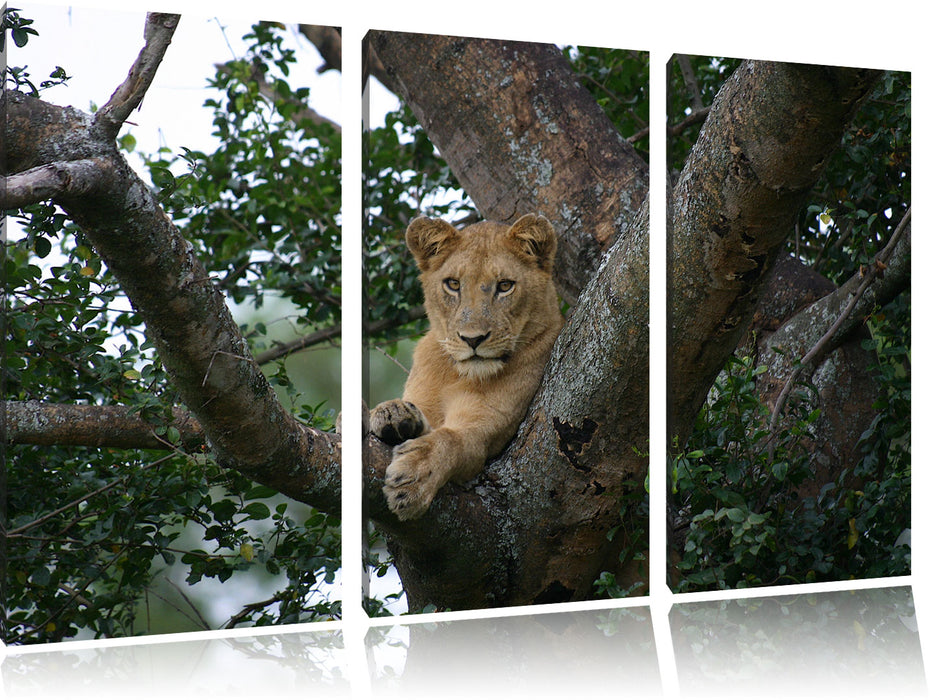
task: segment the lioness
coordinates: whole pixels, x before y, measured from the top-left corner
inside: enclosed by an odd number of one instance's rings
[[[370,430],[384,442],[397,446],[387,470],[383,490],[390,507],[401,520],[417,518],[426,511],[438,490],[451,479],[466,481],[479,473],[487,459],[502,450],[514,435],[539,384],[552,347],[563,323],[551,274],[557,244],[554,229],[544,217],[528,213],[511,225],[483,221],[458,230],[444,221],[422,217],[414,220],[406,230],[406,242],[418,265],[430,328],[414,349],[413,365],[401,398],[383,402],[369,413]]]

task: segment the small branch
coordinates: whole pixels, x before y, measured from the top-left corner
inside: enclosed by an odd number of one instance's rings
[[[689,94],[693,112],[697,112],[703,109],[704,106],[696,77],[688,56],[684,55],[677,55],[676,60]]]
[[[180,586],[167,576],[165,579],[177,592],[193,612],[198,623],[202,625],[202,629],[207,630],[213,629],[190,598]],[[190,620],[194,619],[179,607],[174,605],[171,601],[152,590],[148,591],[155,595],[175,609]]]
[[[341,336],[342,326],[338,324],[320,330],[286,343],[276,343],[274,347],[260,353],[255,356],[256,361],[259,365],[263,365],[294,353],[321,343],[330,341]]]
[[[254,612],[262,610],[267,607],[276,603],[281,602],[284,598],[284,593],[280,592],[265,600],[255,602],[243,606],[242,610],[231,617],[228,622],[224,625],[224,629],[233,629],[247,618]]]
[[[627,143],[633,144],[645,138],[648,138],[650,133],[650,127],[646,126],[625,139]]]
[[[705,107],[698,110],[693,111],[681,122],[672,126],[667,126],[667,134],[670,136],[678,136],[685,130],[691,126],[705,121],[710,111],[710,107]]]
[[[325,342],[330,342],[341,336],[342,330],[341,324],[337,324],[323,329],[286,343],[278,343],[273,347],[256,355],[255,359],[259,365],[263,365],[291,354]],[[402,320],[392,319],[386,319],[370,324],[364,323],[364,329],[365,335],[370,335],[410,323],[425,316],[424,306],[420,305],[410,309]]]
[[[154,427],[124,406],[107,406],[52,404],[36,401],[6,401],[4,405],[5,429],[3,439],[8,444],[61,445],[131,449],[176,449],[169,442],[154,433]],[[175,409],[173,426],[179,431],[181,449],[195,452],[206,440],[198,422],[185,410]]]
[[[83,159],[74,161],[50,163],[8,177],[0,176],[0,209],[16,209],[60,196],[82,196],[98,188],[103,180],[105,162],[100,159]]]
[[[127,77],[110,98],[105,106],[98,111],[95,117],[95,123],[101,125],[114,136],[132,112],[139,107],[155,76],[156,71],[164,56],[180,19],[180,14],[148,13],[144,33],[145,43]]]
[[[885,248],[877,256],[866,271],[857,273],[863,276],[857,290],[852,294],[848,303],[829,329],[803,357],[799,364],[792,371],[778,397],[770,419],[769,435],[773,436],[776,432],[781,413],[797,380],[807,368],[811,370],[821,359],[834,349],[832,341],[837,337],[845,321],[849,318],[862,296],[876,278],[882,275],[887,268],[887,264],[896,246],[910,222],[911,211],[909,207]]]

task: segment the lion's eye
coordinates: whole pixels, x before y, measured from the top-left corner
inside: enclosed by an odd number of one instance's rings
[[[460,283],[458,279],[452,278],[447,278],[442,282],[446,290],[454,293],[459,291],[460,287]]]
[[[502,295],[506,294],[510,292],[514,289],[515,282],[511,280],[500,280],[497,284],[497,293]]]

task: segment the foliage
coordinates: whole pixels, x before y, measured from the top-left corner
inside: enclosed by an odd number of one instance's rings
[[[642,485],[632,481],[625,482],[619,513],[619,523],[606,534],[609,542],[614,541],[620,532],[626,534],[628,544],[618,554],[618,564],[625,565],[632,561],[639,562],[639,570],[645,580],[636,582],[625,588],[620,585],[615,575],[609,571],[602,571],[594,582],[595,598],[621,598],[636,594],[639,590],[645,592],[649,581],[648,560],[646,554],[649,550],[649,474]]]
[[[142,323],[80,231],[55,207],[45,202],[12,214],[26,235],[5,245],[4,269],[8,302],[5,319],[3,382],[5,398],[79,404],[119,404],[132,408],[166,441],[168,452],[14,445],[8,448],[7,480],[14,485],[8,501],[7,640],[11,643],[54,641],[82,636],[104,637],[165,631],[153,609],[180,568],[189,588],[179,589],[192,618],[185,630],[221,624],[207,621],[196,583],[206,579],[225,581],[263,572],[271,595],[260,601],[237,601],[227,626],[333,619],[340,611],[323,584],[331,583],[341,559],[338,521],[217,467],[208,453],[187,455],[174,448],[180,436],[168,423],[179,400],[145,334]],[[211,83],[219,96],[208,101],[220,145],[214,153],[187,151],[177,159],[164,152],[144,159],[166,208],[232,302],[249,301],[259,312],[272,297],[291,303],[293,327],[304,332],[337,324],[340,311],[339,136],[333,126],[314,121],[301,109],[309,90],[292,88],[287,79],[294,56],[284,45],[281,27],[258,23],[247,36],[247,57],[221,65]],[[298,393],[279,361],[270,372],[300,419],[328,429],[335,418]],[[264,319],[243,328],[256,352],[270,343]],[[273,86],[271,99],[260,94],[260,79]],[[128,151],[135,147],[129,133],[119,142]]]
[[[835,482],[824,485],[816,497],[802,497],[797,488],[812,476],[810,439],[820,410],[813,408],[808,385],[787,408],[788,426],[771,435],[768,427],[769,411],[758,396],[756,378],[766,370],[748,358],[731,357],[711,392],[684,450],[674,449],[670,462],[673,489],[685,532],[676,533],[682,549],[677,586],[678,591],[837,580],[908,573],[909,551],[898,539],[909,522],[909,452],[899,451],[900,468],[881,469],[875,477],[870,474],[871,451],[859,465],[844,465]],[[881,433],[879,425],[872,425],[864,435],[893,462],[892,435]],[[847,486],[853,473],[866,478],[860,492]],[[896,391],[895,401],[909,401],[909,385]]]
[[[157,158],[145,158],[154,183],[159,186],[164,206],[183,224],[184,231],[210,272],[236,304],[248,300],[259,309],[272,292],[290,301],[298,310],[295,320],[298,331],[338,322],[340,311],[340,135],[330,123],[318,123],[307,111],[308,88],[292,89],[288,82],[289,66],[296,60],[292,50],[285,47],[278,25],[259,23],[244,39],[252,44],[247,57],[224,64],[209,83],[221,96],[207,100],[205,106],[214,111],[214,134],[222,145],[212,154],[186,150],[180,158],[162,151]],[[177,177],[172,171],[180,164],[187,170]],[[271,95],[261,88],[268,84]]]
[[[585,88],[591,92],[598,104],[604,111],[623,137],[633,140],[633,144],[645,159],[649,160],[649,55],[645,52],[579,46],[575,47],[564,47],[563,52],[580,78]]]
[[[863,345],[877,356],[872,371],[879,385],[878,413],[862,437],[863,456],[858,464],[843,465],[835,482],[824,485],[816,498],[796,499],[796,485],[808,476],[809,457],[799,442],[819,416],[801,404],[791,429],[776,437],[771,450],[765,450],[764,407],[757,396],[756,377],[761,370],[746,358],[730,357],[684,448],[675,443],[670,459],[679,527],[688,530],[677,537],[681,551],[678,590],[869,577],[908,573],[910,559],[903,532],[909,525],[910,461],[910,289],[867,319],[871,337]],[[910,202],[910,81],[908,73],[887,72],[854,118],[787,240],[787,251],[840,285],[885,246]],[[706,106],[736,62],[695,56],[690,61]],[[669,120],[671,128],[692,110],[683,74],[674,61],[670,68]],[[672,166],[680,167],[699,130],[698,124],[670,136]],[[849,487],[855,477],[863,484],[859,491]]]
[[[38,32],[33,26],[33,20],[21,16],[18,9],[4,7],[0,21],[0,54],[6,55],[7,39],[7,31],[15,46],[21,48],[27,44],[31,37],[38,36]],[[38,96],[40,91],[52,86],[65,83],[69,77],[61,66],[57,66],[47,80],[42,81],[38,88],[30,79],[27,67],[9,66],[4,62],[3,73],[4,89],[27,90],[33,96]]]
[[[785,577],[796,577],[802,570],[825,566],[807,557],[814,552],[792,553],[798,549],[780,545],[790,530],[787,518],[796,516],[787,509],[798,485],[809,476],[809,450],[802,445],[819,413],[803,401],[791,402],[792,426],[774,437],[769,445],[769,412],[757,396],[756,377],[766,371],[764,366],[755,367],[751,358],[731,358],[712,390],[684,451],[671,458],[671,477],[682,508],[691,516],[682,559],[678,566],[683,575],[680,585],[688,589],[716,584],[720,587],[740,587],[778,582]]]
[[[911,199],[910,120],[910,73],[887,72],[862,106],[844,135],[841,147],[831,158],[811,198],[811,204],[801,213],[796,234],[788,240],[787,249],[838,285],[858,271],[859,266],[868,264],[889,239],[907,208]]]

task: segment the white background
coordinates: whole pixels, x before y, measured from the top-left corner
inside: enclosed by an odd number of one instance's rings
[[[857,626],[807,630],[809,637],[772,633],[772,623],[752,615],[751,627],[735,632],[764,637],[760,650],[727,663],[724,651],[693,649],[693,670],[672,652],[685,631],[682,612],[695,601],[708,601],[716,609],[738,593],[672,598],[662,585],[662,449],[650,457],[653,505],[651,598],[627,603],[632,641],[613,634],[604,606],[581,605],[411,618],[412,628],[386,628],[367,619],[357,607],[361,581],[356,566],[345,566],[345,617],[339,625],[221,635],[207,634],[94,644],[79,642],[47,648],[6,649],[0,671],[8,697],[197,695],[313,697],[453,697],[498,696],[501,688],[518,697],[655,696],[905,696],[922,690],[919,665],[863,638]],[[263,3],[166,0],[147,5],[134,0],[81,1],[83,8],[171,11],[205,24],[214,15],[341,26],[344,38],[344,76],[337,113],[329,115],[323,103],[314,106],[343,124],[344,211],[360,210],[360,58],[357,44],[371,28],[632,48],[651,51],[652,124],[664,123],[664,65],[674,52],[911,70],[917,128],[914,138],[916,208],[915,309],[913,544],[913,575],[906,579],[755,592],[749,609],[786,609],[773,598],[799,592],[806,605],[821,606],[825,596],[864,596],[866,588],[911,585],[916,616],[904,625],[912,648],[916,628],[932,682],[936,659],[936,584],[933,580],[934,532],[928,499],[933,491],[932,458],[921,436],[927,434],[932,388],[932,344],[926,268],[932,253],[930,175],[922,166],[933,155],[932,120],[934,76],[931,11],[921,2],[788,2],[781,4],[676,2],[615,3],[588,2],[537,4],[476,1],[471,3],[334,1],[327,3],[269,0]],[[651,358],[663,357],[664,199],[658,177],[651,182],[653,308],[651,312]],[[360,218],[344,216],[344,330],[350,338],[360,333]],[[113,52],[112,79],[98,76],[102,84],[119,85],[142,43],[142,26],[134,36],[76,36],[60,60],[65,63],[70,52]],[[344,445],[345,564],[358,559],[360,498],[352,491],[360,473],[360,447]],[[437,650],[431,662],[394,682],[380,669],[400,667],[411,634],[430,635]],[[359,343],[344,344],[343,400],[346,406],[358,407],[361,390]],[[796,651],[818,639],[836,654],[834,667],[823,657],[812,663]],[[662,398],[652,398],[651,444],[663,445]],[[653,130],[651,173],[664,167],[663,129]],[[652,365],[651,395],[663,397],[662,366]],[[577,626],[610,631],[599,638],[568,636]],[[636,652],[648,624],[655,642],[648,656]],[[151,89],[136,121],[141,122],[151,103],[167,99]],[[166,139],[175,147],[173,123],[158,117]],[[175,91],[171,99],[176,114],[190,114]],[[14,2],[28,17],[31,3]],[[703,667],[705,682],[691,671]],[[103,105],[110,91],[96,99]]]

